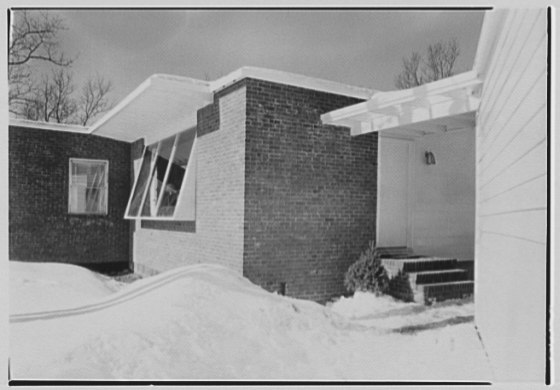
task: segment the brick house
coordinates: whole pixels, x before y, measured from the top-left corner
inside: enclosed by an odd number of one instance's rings
[[[469,279],[460,265],[472,264],[474,247],[474,108],[456,104],[460,114],[424,125],[424,135],[400,125],[360,134],[355,127],[375,102],[393,101],[395,92],[379,93],[366,89],[267,69],[243,68],[213,82],[166,75],[153,75],[89,129],[75,128],[82,134],[34,129],[21,130],[26,121],[16,121],[10,134],[13,159],[10,254],[12,259],[74,262],[91,268],[130,267],[146,275],[188,264],[206,262],[226,265],[267,289],[292,296],[320,301],[344,294],[343,275],[372,239],[393,251],[443,257],[454,262],[443,270],[428,268],[440,279],[443,272],[454,280]],[[68,173],[74,162],[93,172],[104,169],[103,176],[109,178],[107,188],[81,191],[84,206],[91,197],[84,192],[103,193],[110,207],[103,212],[73,211],[72,183],[80,179]],[[32,179],[56,187],[40,206],[41,224],[34,224],[34,210],[26,207],[32,199],[42,199],[39,193],[19,194]],[[44,165],[35,177],[22,174],[27,169],[35,173],[35,165],[45,157],[38,153],[37,160],[27,161],[28,148],[38,148],[43,154],[64,157],[57,161],[57,176],[48,173]],[[467,73],[466,82],[444,81],[444,88],[457,94],[478,80]],[[429,149],[438,163],[427,166],[422,153]],[[472,292],[472,282],[467,281],[458,287]],[[95,159],[108,162],[107,166],[95,168]],[[33,232],[39,225],[44,232]],[[440,130],[445,125],[454,130]]]
[[[343,274],[375,234],[377,179],[377,133],[353,138],[347,128],[322,124],[320,117],[324,113],[363,101],[374,91],[287,73],[255,68],[243,68],[212,83],[175,76],[153,75],[90,129],[13,120],[10,127],[10,257],[14,260],[71,262],[97,269],[132,265],[136,271],[149,274],[188,264],[207,262],[222,264],[236,270],[263,287],[293,296],[321,301],[343,293]],[[84,189],[71,191],[82,169]],[[107,178],[107,186],[100,188],[93,174]],[[87,210],[92,201],[99,209]]]
[[[90,128],[11,120],[9,138],[10,256],[11,260],[72,262],[94,268],[130,267],[149,274],[192,263],[211,262],[226,265],[266,288],[297,297],[322,301],[343,293],[343,273],[373,238],[378,245],[476,263],[476,303],[476,323],[498,380],[541,380],[545,356],[545,289],[548,243],[547,222],[548,180],[546,10],[490,11],[485,17],[473,70],[410,90],[379,92],[267,69],[245,68],[212,82],[165,75],[152,76]]]

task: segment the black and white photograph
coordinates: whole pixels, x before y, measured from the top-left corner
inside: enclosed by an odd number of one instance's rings
[[[54,5],[5,7],[7,62],[5,156],[5,272],[8,351],[4,367],[10,386],[291,385],[435,386],[441,388],[525,384],[529,388],[553,384],[552,316],[551,147],[552,68],[556,10],[548,6],[355,7],[157,6],[80,8]]]

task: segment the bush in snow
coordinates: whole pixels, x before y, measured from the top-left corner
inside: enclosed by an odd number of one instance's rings
[[[410,284],[409,275],[401,270],[400,270],[394,277],[390,279],[387,291],[387,294],[392,296],[395,298],[402,300],[406,302],[414,302],[414,293]]]
[[[380,253],[376,247],[374,242],[372,241],[364,252],[360,256],[359,260],[350,266],[345,275],[344,285],[348,291],[353,292],[357,291],[372,292],[378,295],[385,293],[388,287],[389,279],[386,270],[381,264]]]

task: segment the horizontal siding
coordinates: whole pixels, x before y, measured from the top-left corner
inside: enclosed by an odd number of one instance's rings
[[[477,284],[476,321],[480,330],[498,381],[544,381],[545,282],[547,223],[547,120],[546,99],[547,77],[547,26],[545,10],[517,10],[509,13],[502,29],[502,35],[498,38],[484,82],[477,122],[477,217],[476,238]]]
[[[517,20],[517,23],[521,23],[508,37],[501,51],[495,54],[499,61],[494,69],[494,73],[488,75],[488,82],[485,87],[482,97],[488,104],[487,110],[481,113],[480,121],[491,122],[493,117],[499,117],[500,109],[508,99],[513,96],[512,91],[519,84],[510,82],[513,78],[519,82],[524,81],[522,76],[527,69],[528,64],[534,57],[536,53],[526,53],[527,50],[535,51],[544,43],[542,39],[547,30],[541,28],[538,24],[538,17],[531,15],[524,21]]]
[[[484,167],[491,163],[497,151],[502,150],[519,132],[512,132],[512,128],[524,129],[529,121],[534,117],[528,113],[535,113],[545,108],[546,101],[542,99],[546,93],[546,70],[541,70],[537,75],[533,75],[525,78],[516,85],[516,87],[506,99],[506,106],[502,107],[497,118],[491,118],[487,121],[483,121],[481,117],[479,121],[494,130],[484,140],[483,148],[480,151],[479,161]]]

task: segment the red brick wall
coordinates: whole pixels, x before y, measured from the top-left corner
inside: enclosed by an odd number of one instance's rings
[[[177,222],[145,221],[136,224],[134,247],[134,259],[135,269],[143,273],[168,270],[180,266],[199,263],[217,263],[242,272],[243,250],[244,182],[245,148],[245,89],[242,82],[216,93],[214,103],[198,111],[197,135],[195,156],[197,160],[196,193],[196,222]]]
[[[130,144],[92,135],[9,126],[9,251],[11,260],[72,263],[92,267],[129,266],[129,223],[123,217],[130,190]],[[73,215],[68,213],[69,158],[105,159],[109,161],[108,215],[102,216]]]
[[[279,290],[284,282],[286,295],[322,301],[344,293],[343,278],[348,266],[358,259],[360,253],[375,236],[377,163],[377,135],[373,134],[351,137],[348,129],[321,124],[320,115],[331,110],[360,102],[356,99],[267,82],[249,79],[245,81],[247,92],[247,112],[245,166],[245,227],[243,272],[246,277],[270,290]]]

